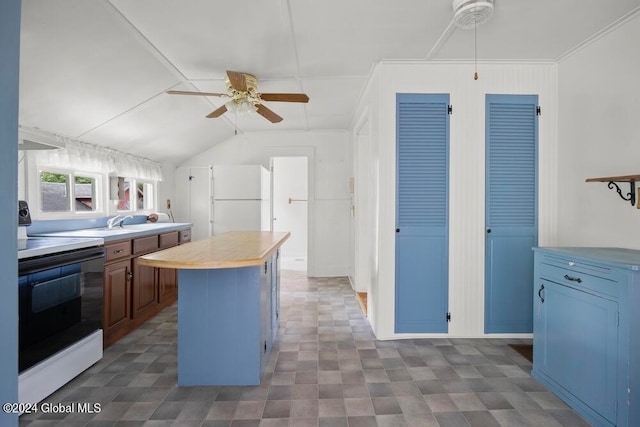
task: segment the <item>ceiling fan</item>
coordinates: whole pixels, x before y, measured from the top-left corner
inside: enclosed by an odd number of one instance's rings
[[[194,92],[171,90],[166,92],[169,94],[205,96],[214,96],[231,99],[229,101],[206,116],[208,118],[212,118],[219,117],[227,111],[248,112],[254,111],[273,123],[281,122],[283,118],[264,105],[263,101],[293,102],[306,103],[309,101],[309,97],[303,93],[259,93],[257,89],[258,84],[258,80],[254,75],[250,74],[226,70],[227,76],[225,80],[227,88],[227,93]]]

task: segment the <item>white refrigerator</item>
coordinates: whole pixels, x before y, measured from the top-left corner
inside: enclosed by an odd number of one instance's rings
[[[241,231],[245,230],[258,231],[267,231],[271,229],[271,210],[270,197],[271,189],[270,174],[268,170],[260,165],[215,165],[212,169],[212,213],[213,235],[231,231]]]

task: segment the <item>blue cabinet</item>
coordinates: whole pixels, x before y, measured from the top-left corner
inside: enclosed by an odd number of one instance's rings
[[[271,260],[271,326],[272,342],[276,340],[280,322],[279,318],[280,308],[280,250],[278,249],[273,253]]]
[[[279,285],[273,282],[279,275],[276,251],[259,265],[235,268],[207,269],[182,269],[178,271],[180,284],[178,302],[178,386],[230,385],[259,385],[265,370],[280,322],[274,320],[274,303],[276,311],[279,303]]]
[[[611,248],[535,248],[534,283],[534,347],[532,375],[591,423],[596,426],[640,426],[640,321],[640,251]]]

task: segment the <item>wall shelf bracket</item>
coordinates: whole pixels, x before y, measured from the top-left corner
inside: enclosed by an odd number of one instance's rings
[[[608,182],[608,189],[615,189],[620,197],[624,200],[630,202],[633,207],[636,203],[636,187],[635,183],[640,180],[640,175],[627,175],[625,176],[606,177],[596,178],[588,178],[585,182]],[[619,183],[629,183],[629,192],[625,194],[618,184]]]
[[[631,205],[634,206],[636,201],[635,194],[635,182],[629,182],[630,188],[630,192],[625,196],[622,191],[620,187],[613,181],[608,182],[608,188],[611,189],[615,188],[617,192],[622,199],[626,201],[630,201]]]

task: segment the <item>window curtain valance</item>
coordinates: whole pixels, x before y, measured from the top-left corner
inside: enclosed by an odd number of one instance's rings
[[[108,148],[77,141],[65,140],[65,148],[53,150],[41,150],[36,153],[37,165],[98,173],[107,173],[113,176],[119,176],[152,181],[162,181],[162,169],[160,164],[151,160],[132,155]]]

